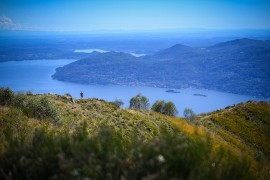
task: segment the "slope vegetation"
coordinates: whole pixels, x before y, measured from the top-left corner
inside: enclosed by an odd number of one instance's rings
[[[85,178],[102,179],[165,179],[169,178],[173,179],[244,179],[267,178],[268,166],[261,162],[256,160],[247,153],[242,153],[240,148],[232,146],[221,138],[202,126],[191,125],[182,119],[169,117],[152,111],[140,111],[129,109],[120,109],[111,103],[96,99],[74,99],[67,95],[63,96],[48,94],[50,95],[14,94],[8,90],[1,89],[0,97],[1,101],[0,112],[0,179],[81,179]]]
[[[232,136],[245,144],[251,148],[256,150],[257,156],[261,156],[264,155],[270,158],[270,104],[266,102],[256,102],[250,101],[247,103],[240,103],[235,106],[227,107],[226,109],[217,111],[209,114],[203,115],[202,119],[202,123],[207,127],[219,134],[229,141]]]

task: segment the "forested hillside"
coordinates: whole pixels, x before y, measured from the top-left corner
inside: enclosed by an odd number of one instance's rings
[[[78,83],[95,84],[113,84],[126,85],[149,86],[158,87],[185,88],[189,87],[215,90],[266,98],[270,98],[270,41],[264,41],[248,39],[239,39],[204,48],[190,47],[179,44],[151,55],[140,57],[135,57],[128,54],[117,52],[111,52],[93,55],[90,57],[82,59],[57,69],[55,74],[52,77],[58,80]]]

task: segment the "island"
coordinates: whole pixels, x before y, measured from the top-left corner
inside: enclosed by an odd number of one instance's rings
[[[171,93],[180,93],[180,91],[178,91],[171,89],[169,89],[164,92]]]
[[[196,96],[207,97],[207,95],[195,93],[195,94],[192,95]]]

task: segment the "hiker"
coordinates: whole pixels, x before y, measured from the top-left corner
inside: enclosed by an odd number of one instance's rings
[[[83,97],[83,92],[81,90],[80,94],[82,100]]]

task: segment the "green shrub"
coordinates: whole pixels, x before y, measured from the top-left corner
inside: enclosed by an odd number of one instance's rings
[[[164,111],[165,101],[161,100],[158,100],[152,105],[151,110],[162,113],[164,113]]]
[[[55,106],[49,100],[46,96],[42,96],[34,99],[30,99],[26,108],[29,110],[32,110],[33,116],[39,119],[50,118],[55,119],[53,120],[58,120],[57,114],[57,110]]]
[[[25,97],[27,96],[22,97],[21,95],[19,96],[17,95],[15,99],[16,105],[15,103],[15,107],[18,107],[22,109],[23,111],[27,116],[36,118],[40,119],[51,118],[56,121],[57,119],[58,121],[57,109],[48,99],[48,98],[44,96],[40,97]]]
[[[178,112],[177,108],[176,107],[173,102],[169,101],[170,102],[166,102],[162,100],[159,100],[155,102],[152,106],[151,110],[161,113],[165,114],[169,116],[176,116]]]
[[[0,166],[1,168],[0,179],[8,178],[13,179],[82,179],[87,177],[91,179],[145,179],[143,178],[165,179],[254,179],[255,177],[249,165],[249,163],[245,158],[232,155],[229,151],[222,148],[213,150],[210,140],[206,141],[200,140],[193,141],[178,134],[174,135],[164,134],[151,141],[147,141],[136,138],[135,133],[131,142],[127,143],[124,137],[119,134],[112,129],[107,127],[101,127],[96,135],[89,136],[87,129],[86,124],[82,124],[73,134],[48,132],[46,129],[36,129],[33,135],[32,140],[28,143],[14,143],[19,140],[12,137],[12,133],[5,133],[6,141],[10,144],[15,144],[7,149],[0,157]]]
[[[14,96],[14,95],[13,91],[9,88],[0,88],[0,105],[5,105],[3,106],[8,105],[10,105],[12,103]]]
[[[178,112],[176,107],[173,102],[169,101],[170,102],[165,103],[164,110],[164,114],[171,116],[176,116]]]
[[[12,106],[18,108],[20,108],[26,115],[30,117],[34,117],[39,119],[50,118],[57,122],[58,118],[58,115],[56,106],[49,100],[47,96],[41,95],[43,96],[36,96],[28,95],[20,93],[18,94],[14,94],[13,91],[8,88],[1,88],[0,91],[0,105]]]
[[[130,106],[128,107],[135,109],[143,110],[147,110],[148,109],[150,104],[149,103],[149,99],[145,96],[141,96],[143,95],[140,94],[136,95],[137,96],[131,98],[130,101]]]

